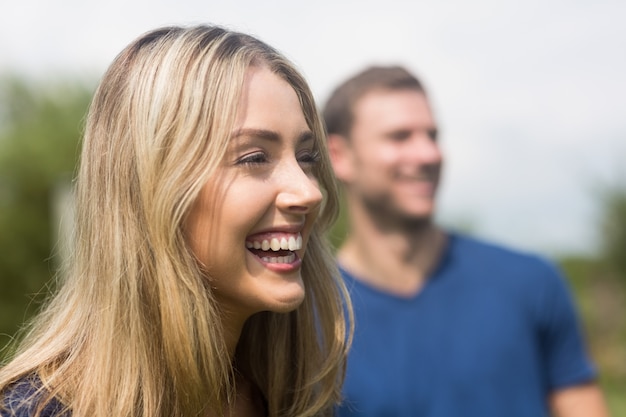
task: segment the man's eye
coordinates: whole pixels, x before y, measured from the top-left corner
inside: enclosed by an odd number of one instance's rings
[[[389,137],[391,140],[399,142],[407,140],[411,135],[411,131],[405,131],[401,130],[403,131],[396,131],[389,134]]]
[[[245,155],[238,159],[236,162],[237,165],[258,165],[263,164],[268,162],[268,157],[262,152],[257,152]]]

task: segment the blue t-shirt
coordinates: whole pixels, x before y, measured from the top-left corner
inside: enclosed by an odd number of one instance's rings
[[[338,411],[338,416],[477,417],[548,417],[547,395],[554,390],[595,379],[595,370],[586,353],[573,302],[562,277],[553,265],[538,257],[520,253],[452,233],[440,264],[417,295],[406,298],[384,293],[356,279],[343,269],[342,273],[351,294],[356,318],[355,336],[349,357],[344,391],[345,401]]]

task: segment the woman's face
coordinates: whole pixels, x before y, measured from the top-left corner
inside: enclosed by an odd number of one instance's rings
[[[207,274],[215,295],[224,313],[242,321],[258,311],[288,312],[297,307],[303,299],[305,290],[301,275],[301,266],[312,225],[318,213],[323,196],[312,170],[318,159],[313,135],[306,122],[296,93],[290,85],[265,67],[252,67],[249,71],[238,109],[237,120],[224,161],[214,177],[205,185],[191,210],[187,223],[187,228],[191,247]]]

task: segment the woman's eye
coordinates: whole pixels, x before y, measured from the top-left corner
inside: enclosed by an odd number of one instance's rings
[[[268,162],[267,156],[262,152],[256,152],[254,153],[245,155],[238,159],[236,162],[237,165],[259,165]]]
[[[298,162],[302,164],[309,165],[313,165],[317,164],[320,160],[320,155],[318,151],[315,151],[311,150],[309,151],[303,152],[298,155]]]

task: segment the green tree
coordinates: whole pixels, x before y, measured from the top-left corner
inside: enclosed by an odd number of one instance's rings
[[[45,82],[28,81],[11,75],[0,77],[0,254],[0,348],[6,344],[22,323],[36,311],[46,293],[54,275],[53,251],[56,239],[55,230],[57,225],[52,212],[52,199],[55,188],[63,181],[69,181],[76,165],[82,123],[92,91],[85,83],[65,81]]]
[[[602,251],[604,259],[615,274],[617,279],[626,287],[626,187],[614,186],[604,193],[604,199],[602,221]]]
[[[623,394],[626,389],[626,243],[626,183],[620,182],[600,188],[601,215],[599,227],[600,237],[600,255],[594,267],[595,273],[588,275],[590,279],[585,292],[585,300],[591,308],[588,315],[591,343],[597,356],[601,379],[613,415],[626,415],[626,400]]]

